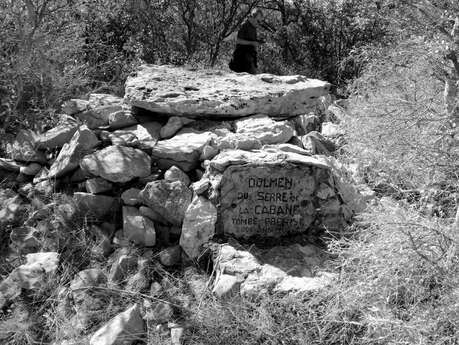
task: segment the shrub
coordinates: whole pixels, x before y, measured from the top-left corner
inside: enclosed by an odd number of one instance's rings
[[[372,49],[372,56],[361,75],[350,87],[350,117],[346,124],[348,135],[348,151],[359,161],[372,167],[374,180],[381,172],[387,181],[406,189],[419,187],[435,181],[450,181],[453,185],[458,179],[459,148],[445,144],[445,134],[444,130],[448,120],[444,115],[442,94],[444,85],[441,77],[438,73],[442,62],[440,57],[435,52],[435,42],[425,42],[422,38],[409,40],[391,47]]]

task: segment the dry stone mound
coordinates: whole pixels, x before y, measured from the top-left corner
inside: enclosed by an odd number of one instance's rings
[[[334,123],[323,126],[316,110],[331,88],[328,83],[299,76],[250,75],[162,66],[145,65],[127,80],[125,98],[104,94],[91,94],[88,100],[71,99],[61,109],[67,114],[56,127],[44,133],[21,132],[10,147],[11,159],[0,159],[0,177],[6,179],[22,194],[0,195],[0,225],[18,222],[23,208],[34,202],[37,208],[50,208],[49,198],[55,190],[71,192],[76,209],[96,217],[85,217],[90,225],[104,233],[100,240],[104,255],[113,263],[108,279],[109,284],[124,284],[127,290],[142,291],[149,287],[150,282],[143,264],[138,264],[137,258],[122,251],[135,245],[150,253],[146,261],[155,260],[166,268],[201,259],[211,250],[217,248],[212,258],[217,277],[210,288],[221,299],[236,293],[249,296],[274,292],[309,291],[324,288],[333,281],[333,276],[319,274],[322,261],[320,250],[309,244],[320,240],[325,231],[338,234],[365,205],[356,189],[344,182],[339,164],[331,157],[338,148],[342,132]],[[117,343],[126,337],[128,343],[136,340],[127,336],[132,332],[143,332],[145,326],[139,315],[139,306],[133,306],[98,330],[91,338],[90,344]],[[32,217],[23,226],[15,225],[8,242],[27,252],[39,245],[35,229],[40,227],[39,219]],[[0,285],[0,306],[19,296],[21,286],[8,281]],[[247,244],[251,251],[228,243],[236,241]],[[151,291],[159,291],[152,283]],[[169,327],[175,332],[183,328]]]

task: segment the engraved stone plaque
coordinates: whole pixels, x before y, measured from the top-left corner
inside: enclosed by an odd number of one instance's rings
[[[247,165],[234,165],[227,168],[223,174],[221,185],[220,214],[224,233],[246,238],[254,236],[267,237],[280,237],[284,235],[305,232],[314,220],[316,215],[316,209],[313,204],[313,195],[317,186],[316,180],[311,167],[284,163],[283,164]]]

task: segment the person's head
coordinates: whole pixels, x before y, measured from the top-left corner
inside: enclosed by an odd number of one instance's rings
[[[249,17],[250,17],[251,21],[252,20],[256,23],[260,23],[263,19],[263,13],[261,9],[253,9],[250,13]]]

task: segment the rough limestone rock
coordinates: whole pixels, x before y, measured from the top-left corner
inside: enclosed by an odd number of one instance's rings
[[[73,136],[79,127],[75,120],[74,120],[67,117],[62,119],[60,123],[55,127],[49,130],[44,133],[39,135],[37,143],[38,148],[45,149],[49,149],[60,148],[70,141]]]
[[[278,284],[286,277],[289,275],[278,267],[267,264],[261,265],[261,269],[255,271],[249,274],[240,287],[240,292],[242,296],[252,297],[259,296],[265,296]]]
[[[181,345],[183,344],[185,339],[185,329],[184,327],[176,326],[175,327],[171,327],[170,332],[171,341],[171,345]]]
[[[181,225],[187,209],[191,202],[192,196],[192,192],[186,185],[179,181],[170,182],[163,180],[155,181],[147,184],[140,194],[142,201],[169,222],[175,225]]]
[[[91,213],[98,217],[102,218],[110,214],[114,213],[118,206],[118,203],[116,199],[112,197],[103,195],[97,195],[88,193],[76,192],[73,196],[75,203],[80,210],[86,211]]]
[[[177,133],[172,139],[158,141],[156,145],[152,150],[152,157],[158,161],[158,166],[163,169],[167,169],[174,165],[187,172],[191,171],[198,166],[200,162],[200,158],[203,148],[208,144],[211,139],[211,132],[202,132],[192,129],[186,128]]]
[[[38,135],[30,130],[20,130],[17,135],[13,143],[8,145],[7,150],[12,158],[17,161],[29,163],[31,162],[35,162],[43,164],[46,163],[46,158],[44,152],[38,150]]]
[[[220,247],[217,260],[218,264],[216,268],[220,274],[224,274],[235,275],[243,277],[247,277],[251,273],[255,271],[260,269],[260,264],[257,258],[251,253],[245,250],[241,249],[237,249],[231,245],[225,244]]]
[[[235,129],[236,133],[245,135],[258,140],[263,144],[275,144],[288,142],[294,134],[294,129],[288,121],[276,121],[266,116],[262,115],[260,116],[253,116],[235,121]]]
[[[11,241],[14,246],[22,253],[27,252],[32,252],[39,248],[40,244],[39,240],[40,232],[36,228],[29,226],[23,226],[21,227],[15,228],[11,231],[10,236]]]
[[[123,202],[125,205],[134,206],[141,204],[140,193],[141,190],[136,188],[130,188],[122,193],[121,198]]]
[[[46,276],[54,274],[57,269],[57,267],[59,260],[59,254],[55,252],[44,252],[40,253],[26,254],[26,263],[18,267],[11,272],[7,278],[0,283],[0,308],[3,308],[5,304],[17,297],[21,294],[21,289],[31,290],[40,288],[42,285]]]
[[[115,96],[110,94],[100,93],[93,93],[89,95],[88,106],[91,108],[95,108],[99,107],[108,106],[121,105],[123,102],[123,98]]]
[[[115,113],[123,110],[121,105],[105,105],[107,106],[102,106],[90,109],[86,111],[76,114],[75,115],[79,120],[85,124],[91,129],[95,129],[100,127],[104,127],[109,125],[110,117]]]
[[[85,288],[96,286],[104,286],[107,282],[107,278],[103,271],[96,268],[92,268],[81,271],[75,275],[74,279],[70,282],[70,290],[75,291],[80,289]]]
[[[312,113],[311,114],[303,115],[298,116],[292,119],[292,123],[294,124],[296,132],[298,136],[302,136],[312,131],[318,131],[320,128],[320,118]]]
[[[178,245],[170,247],[169,247],[161,251],[159,255],[160,261],[163,265],[168,267],[173,266],[179,263],[181,258],[181,247]]]
[[[80,165],[83,170],[112,182],[125,183],[137,177],[145,177],[150,174],[151,160],[147,154],[140,150],[128,147],[118,146],[109,146],[104,149],[84,157],[81,161]]]
[[[330,156],[337,148],[335,144],[331,140],[326,138],[321,134],[315,131],[313,131],[301,137],[301,139],[304,149],[312,155],[321,155]]]
[[[333,138],[341,136],[345,134],[345,131],[338,125],[334,123],[328,122],[324,122],[323,124],[322,122],[322,127],[321,134],[326,137]]]
[[[192,259],[197,258],[200,253],[201,246],[212,238],[215,233],[215,225],[217,218],[217,209],[212,203],[203,197],[197,195],[193,200],[186,211],[183,223],[181,236],[180,239],[180,245],[184,252]]]
[[[26,254],[26,263],[13,270],[13,274],[20,283],[22,288],[27,289],[35,289],[40,287],[46,274],[53,274],[57,270],[59,259],[59,254],[55,252],[41,252],[37,253]]]
[[[325,273],[316,277],[301,277],[287,276],[280,282],[275,286],[273,291],[278,293],[280,292],[287,293],[298,292],[296,293],[305,292],[311,292],[323,289],[330,285],[332,283],[335,276],[329,273]]]
[[[147,300],[144,300],[144,304],[145,314],[144,319],[146,320],[155,322],[157,324],[165,323],[169,322],[172,318],[173,314],[173,309],[170,304],[162,302],[157,302],[153,303]]]
[[[313,109],[319,101],[319,97],[328,94],[331,85],[319,80],[309,79],[303,76],[277,76],[266,74],[251,75],[247,74],[238,74],[212,70],[192,69],[177,67],[165,66],[143,65],[138,71],[126,80],[125,101],[134,106],[154,112],[178,116],[195,117],[241,117],[261,113],[271,116],[293,116],[307,113]]]
[[[156,144],[159,138],[159,134],[161,127],[160,123],[154,122],[146,122],[118,130],[106,134],[113,145],[117,145],[137,147],[144,148],[153,148]]]
[[[95,194],[99,194],[111,191],[113,187],[113,185],[108,181],[102,178],[98,177],[99,178],[92,178],[85,181],[85,188],[88,193]]]
[[[106,324],[94,333],[90,340],[90,345],[131,345],[137,340],[142,338],[145,332],[145,326],[140,311],[140,305],[135,304],[122,313],[119,314],[112,319]]]
[[[26,166],[22,166],[20,169],[20,173],[24,175],[30,176],[34,176],[38,174],[42,168],[42,165],[37,163],[32,163]]]
[[[148,207],[144,206],[140,206],[139,208],[139,212],[144,216],[156,222],[158,222],[162,224],[168,224],[169,222],[159,213]]]
[[[167,170],[164,175],[164,180],[172,182],[175,181],[179,181],[186,185],[187,186],[189,186],[191,182],[190,179],[187,174],[186,174],[179,168],[175,166],[173,166]]]
[[[212,292],[218,297],[222,299],[230,297],[239,292],[241,282],[239,278],[233,275],[221,274],[216,279]]]
[[[200,195],[206,192],[210,186],[210,180],[207,178],[202,178],[201,180],[194,182],[191,186],[195,194]]]
[[[167,123],[161,129],[160,134],[160,138],[162,139],[166,139],[170,138],[175,134],[183,127],[188,124],[192,123],[195,120],[186,118],[183,117],[173,116],[169,118]]]
[[[125,206],[122,210],[123,216],[123,233],[126,238],[131,241],[139,245],[148,246],[154,246],[156,242],[156,235],[154,223],[148,218],[141,215],[138,209],[134,207]]]
[[[260,251],[257,255],[263,263],[268,264],[282,270],[292,276],[310,277],[314,277],[314,272],[318,267],[322,267],[327,258],[324,252],[316,246],[312,245],[307,245],[303,246],[298,244],[287,246],[278,246]]]
[[[80,160],[83,156],[87,154],[99,144],[99,141],[96,136],[88,127],[83,125],[78,128],[69,143],[64,144],[58,156],[52,165],[49,170],[48,178],[59,177],[75,169],[79,166]]]
[[[3,226],[4,224],[13,223],[19,219],[24,209],[24,204],[22,198],[16,193],[11,190],[7,190],[0,192],[0,225]]]
[[[214,284],[213,291],[219,298],[224,298],[238,291],[242,296],[254,297],[271,293],[292,293],[313,291],[324,288],[333,282],[335,274],[319,271],[326,259],[319,248],[313,245],[302,246],[298,244],[287,247],[283,246],[261,249],[251,245],[250,251],[245,249],[236,243],[218,245],[214,255],[214,268],[218,274]],[[313,275],[313,270],[318,272]]]
[[[131,126],[137,124],[137,121],[133,114],[132,115],[132,110],[123,108],[123,109],[114,112],[109,115],[108,122],[109,128],[112,130],[126,127]]]

